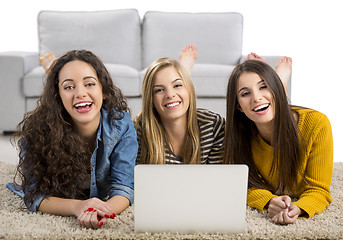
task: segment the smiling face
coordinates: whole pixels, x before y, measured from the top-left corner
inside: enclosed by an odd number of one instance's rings
[[[153,102],[154,106],[160,117],[162,121],[168,121],[178,119],[187,119],[187,112],[189,107],[190,99],[189,94],[186,88],[184,81],[173,66],[169,66],[161,70],[156,74],[153,86]]]
[[[98,127],[100,120],[100,112],[103,102],[102,86],[93,67],[85,62],[77,60],[66,63],[59,73],[59,94],[65,108],[71,117],[74,123],[78,127],[84,125],[90,125],[94,127]]]
[[[275,108],[273,98],[273,96],[265,82],[258,74],[251,72],[242,73],[238,80],[237,87],[237,98],[241,111],[252,121],[259,127],[259,125],[271,124],[274,119],[275,115]]]

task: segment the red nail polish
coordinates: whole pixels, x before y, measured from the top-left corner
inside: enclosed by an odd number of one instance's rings
[[[103,222],[100,222],[99,224],[100,228],[103,224]]]
[[[96,212],[95,208],[93,211],[94,212]]]
[[[111,216],[111,217],[113,220],[116,216],[114,212]]]
[[[110,218],[110,216],[106,214],[104,215],[106,218]]]
[[[97,217],[97,220],[100,221],[100,219],[101,218]]]

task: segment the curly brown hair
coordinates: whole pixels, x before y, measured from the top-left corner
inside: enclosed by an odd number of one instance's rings
[[[110,75],[101,60],[90,51],[82,50],[74,50],[66,53],[62,56],[54,61],[47,74],[46,82],[43,93],[40,97],[37,108],[31,112],[25,114],[24,119],[19,123],[15,137],[18,145],[20,162],[17,167],[16,175],[19,175],[22,181],[21,185],[25,194],[24,201],[27,207],[31,206],[36,197],[40,195],[44,197],[53,196],[67,198],[85,198],[80,188],[83,184],[84,179],[80,176],[90,173],[90,160],[92,152],[85,142],[80,137],[73,128],[72,119],[64,107],[59,94],[59,74],[64,65],[69,62],[77,60],[83,61],[91,65],[96,72],[102,86],[103,94],[105,98],[102,106],[110,115],[115,121],[124,118],[124,112],[130,112],[125,98],[120,89],[115,86]]]

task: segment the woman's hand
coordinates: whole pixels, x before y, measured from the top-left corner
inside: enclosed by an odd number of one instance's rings
[[[277,215],[281,212],[289,208],[291,204],[291,199],[289,196],[285,195],[284,196],[274,197],[270,200],[268,208],[268,216],[272,218],[276,215]]]
[[[278,214],[273,217],[272,220],[274,223],[283,224],[291,224],[295,223],[297,219],[301,213],[301,209],[295,205],[291,205],[288,209],[284,210]]]
[[[291,205],[292,202],[290,197],[286,195],[283,196],[275,197],[271,199],[268,207],[268,217],[272,218],[272,221],[276,223],[283,224],[290,224],[295,223],[298,217],[302,212],[300,208],[295,205]]]
[[[97,229],[107,222],[106,218],[114,218],[115,214],[109,205],[109,204],[97,198],[93,198],[85,200],[79,202],[76,212],[77,212],[76,216],[78,217],[78,222],[80,226],[85,226],[83,227]]]

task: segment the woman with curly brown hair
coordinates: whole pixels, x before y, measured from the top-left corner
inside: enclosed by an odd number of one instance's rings
[[[25,204],[29,210],[65,216],[77,216],[79,224],[84,227],[97,229],[106,223],[106,218],[112,218],[133,203],[133,175],[138,146],[136,134],[126,101],[120,89],[115,86],[107,70],[99,58],[89,51],[81,50],[74,50],[67,53],[55,60],[49,69],[45,87],[37,108],[33,111],[27,114],[19,125],[17,134],[20,153],[20,162],[17,168],[17,173],[21,178],[22,182],[20,186],[12,183],[8,184],[8,188],[23,197]]]

